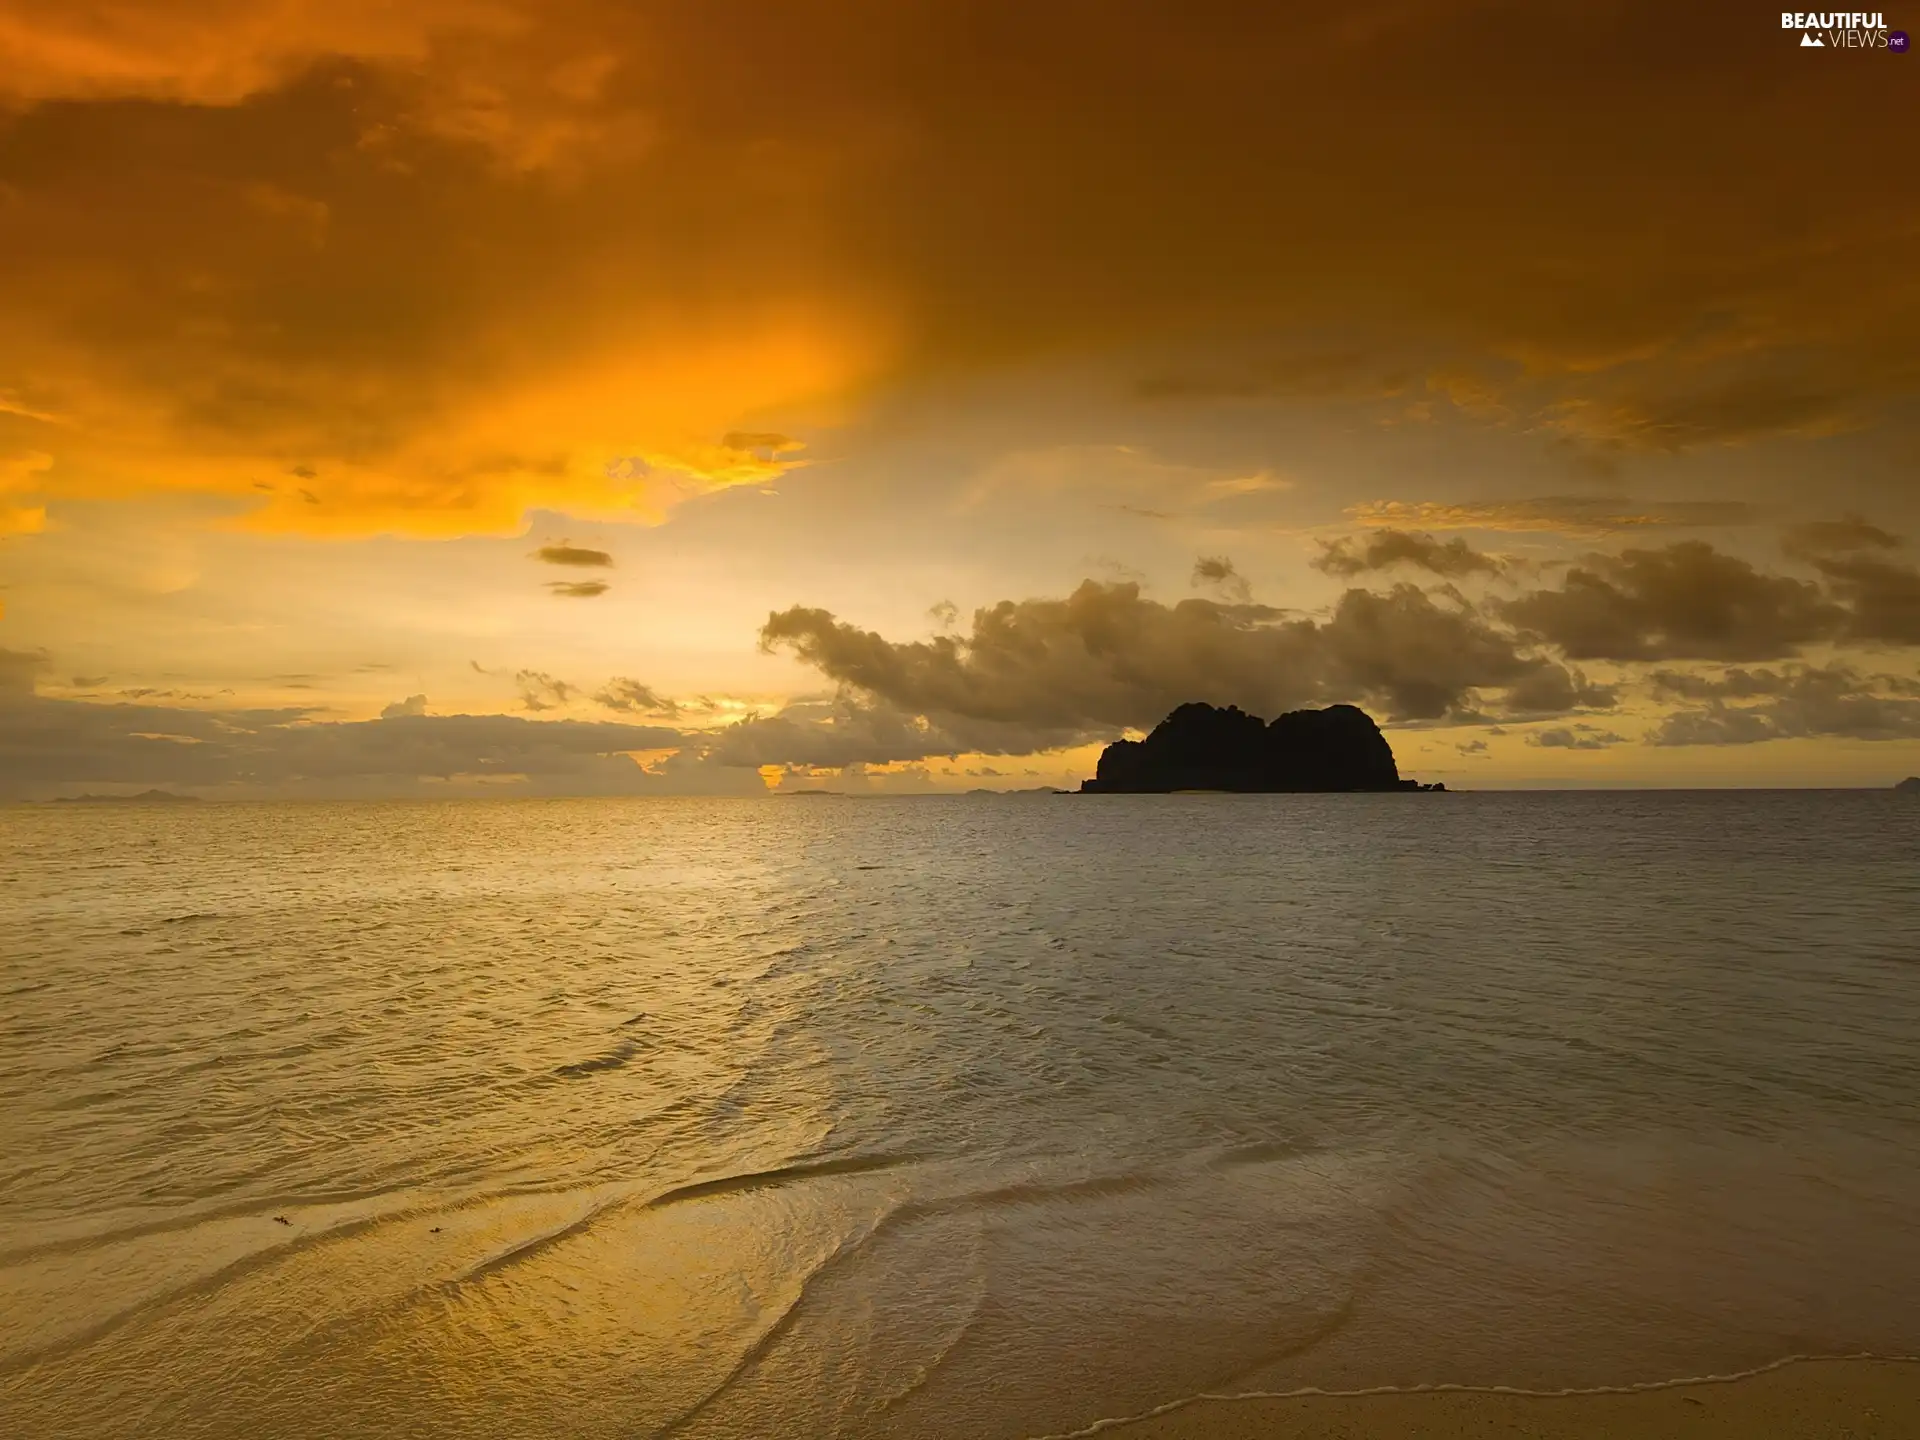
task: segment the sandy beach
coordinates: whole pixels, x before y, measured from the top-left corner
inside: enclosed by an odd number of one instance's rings
[[[1103,1432],[1120,1440],[1347,1440],[1363,1437],[1419,1437],[1423,1440],[1477,1440],[1481,1437],[1528,1437],[1532,1440],[1600,1440],[1610,1436],[1637,1440],[1751,1440],[1755,1437],[1793,1437],[1797,1440],[1899,1440],[1920,1434],[1920,1362],[1849,1359],[1800,1361],[1758,1375],[1625,1392],[1545,1396],[1468,1391],[1199,1401],[1158,1416],[1111,1427]]]

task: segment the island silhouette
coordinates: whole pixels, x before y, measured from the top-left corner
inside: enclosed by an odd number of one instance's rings
[[[1175,708],[1143,741],[1119,740],[1104,747],[1094,778],[1081,783],[1081,793],[1169,793],[1179,791],[1219,791],[1256,793],[1442,791],[1444,784],[1425,785],[1400,777],[1390,745],[1368,713],[1348,704],[1288,712],[1269,722],[1233,706],[1187,703]]]
[[[1913,776],[1896,783],[1894,789],[1899,792],[1920,793],[1920,776]]]

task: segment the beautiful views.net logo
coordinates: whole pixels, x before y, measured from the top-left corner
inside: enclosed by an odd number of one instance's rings
[[[1801,31],[1800,48],[1849,49],[1885,49],[1894,53],[1905,53],[1910,45],[1907,32],[1888,30],[1882,13],[1844,12],[1782,12],[1782,29]]]

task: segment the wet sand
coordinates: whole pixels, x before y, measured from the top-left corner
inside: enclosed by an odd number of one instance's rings
[[[1920,1361],[1806,1360],[1740,1379],[1691,1383],[1627,1392],[1549,1396],[1467,1391],[1198,1401],[1159,1416],[1110,1427],[1099,1434],[1126,1440],[1394,1440],[1478,1440],[1482,1437],[1527,1437],[1531,1440],[1748,1440],[1761,1436],[1797,1440],[1905,1440],[1920,1435]]]

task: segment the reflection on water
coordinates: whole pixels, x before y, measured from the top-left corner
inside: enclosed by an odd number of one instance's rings
[[[1888,794],[991,798],[826,802],[603,801],[0,811],[0,1109],[0,1432],[39,1436],[1040,1435],[1208,1391],[1432,1382],[1592,1385],[1739,1369],[1793,1353],[1920,1351],[1920,1106],[1920,807]]]

